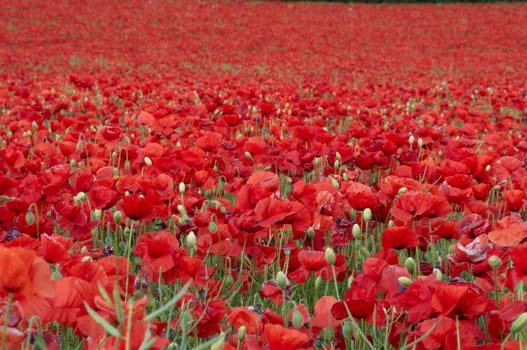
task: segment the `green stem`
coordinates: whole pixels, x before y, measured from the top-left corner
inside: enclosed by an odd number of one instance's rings
[[[7,331],[9,319],[10,312],[14,297],[14,293],[9,293],[8,302],[5,312],[4,319],[4,323],[2,337],[2,350],[6,350]]]

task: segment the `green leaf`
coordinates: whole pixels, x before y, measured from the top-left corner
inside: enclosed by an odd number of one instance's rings
[[[100,325],[104,328],[107,333],[113,336],[117,337],[121,337],[120,333],[117,328],[114,327],[94,310],[85,302],[85,306],[90,316]]]
[[[148,322],[153,320],[158,316],[163,313],[167,311],[175,305],[183,296],[186,292],[190,286],[192,280],[190,280],[183,286],[179,292],[164,305],[159,308],[151,313],[145,316],[144,321]]]

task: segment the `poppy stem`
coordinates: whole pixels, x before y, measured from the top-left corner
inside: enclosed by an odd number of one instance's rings
[[[456,335],[457,345],[457,349],[459,350],[463,349],[461,347],[460,333],[459,326],[459,317],[460,316],[456,315],[456,320],[455,318],[456,324]]]
[[[8,303],[6,307],[4,318],[3,332],[2,335],[2,350],[5,350],[6,348],[7,335],[7,331],[10,313],[14,297],[14,293],[10,292],[9,295],[8,299]]]

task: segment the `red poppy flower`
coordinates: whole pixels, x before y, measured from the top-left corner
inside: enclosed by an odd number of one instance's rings
[[[473,285],[468,283],[452,284],[441,283],[435,290],[431,300],[431,307],[443,315],[462,315],[466,317],[476,317],[481,315],[486,310],[488,299],[482,290]]]
[[[336,303],[332,306],[331,311],[332,314],[335,319],[340,320],[348,318],[350,313],[353,317],[360,318],[365,318],[373,313],[376,304],[375,289],[369,288],[360,285],[356,285],[349,288],[344,295],[343,300]]]
[[[382,236],[382,247],[385,249],[393,248],[396,249],[400,249],[417,247],[419,244],[419,236],[412,230],[406,227],[402,226],[394,226],[387,229],[383,231]]]
[[[140,220],[150,214],[153,208],[153,203],[143,195],[129,195],[123,197],[123,200],[121,204],[124,212],[126,216],[133,220]]]
[[[250,310],[246,307],[235,307],[230,310],[226,320],[236,331],[240,326],[245,326],[248,333],[251,334],[257,334],[261,333],[262,325],[258,317],[258,314],[254,311]]]
[[[496,244],[504,247],[513,246],[517,245],[527,238],[527,225],[518,214],[513,214],[502,219],[497,222],[495,230],[489,232],[488,236],[491,241]]]
[[[276,350],[289,349],[294,350],[301,349],[309,345],[310,339],[308,335],[299,331],[295,329],[289,329],[277,324],[265,324],[264,331],[267,338],[267,342],[269,346],[269,350]]]

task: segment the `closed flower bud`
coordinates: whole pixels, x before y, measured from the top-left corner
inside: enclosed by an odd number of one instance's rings
[[[122,212],[118,210],[119,211],[114,212],[113,217],[114,222],[117,226],[118,225],[122,222],[123,216]]]
[[[424,143],[422,138],[420,136],[417,141],[418,147],[421,148],[423,147]]]
[[[338,190],[340,186],[339,182],[334,178],[332,177],[330,177],[330,180],[333,186]]]
[[[354,239],[358,239],[361,238],[362,234],[362,232],[359,224],[355,223],[352,228],[352,235]]]
[[[398,194],[400,195],[408,191],[408,188],[406,187],[402,187],[398,190]]]
[[[403,287],[407,287],[411,285],[412,284],[412,280],[409,278],[404,276],[400,276],[398,279],[398,281]]]
[[[148,157],[144,157],[144,162],[146,166],[152,166],[153,163],[152,162],[151,158]]]
[[[217,341],[216,341],[210,346],[210,350],[221,350],[223,347],[225,340],[223,332],[219,337]]]
[[[243,325],[239,327],[237,334],[238,342],[240,342],[244,340],[246,335],[246,330],[247,330],[245,325]]]
[[[356,219],[356,210],[352,208],[350,210],[349,216],[350,214],[350,219],[351,221],[355,221]]]
[[[518,316],[512,324],[510,330],[512,334],[517,333],[525,329],[527,325],[527,312],[524,312]]]
[[[180,182],[178,186],[178,189],[180,194],[184,194],[186,190],[186,186],[184,182]]]
[[[279,288],[283,289],[282,290],[286,289],[287,285],[287,278],[284,272],[280,271],[276,274],[276,282]]]
[[[296,309],[293,313],[292,319],[292,323],[295,328],[301,328],[303,324],[304,320],[302,314],[297,310]]]
[[[216,233],[218,228],[216,223],[214,221],[210,221],[208,226],[209,232],[214,233]]]
[[[405,266],[408,272],[413,275],[416,273],[416,266],[417,268],[416,262],[412,257],[408,257],[405,261]]]
[[[488,260],[489,265],[494,269],[497,269],[502,266],[503,262],[501,258],[495,255],[492,255]]]
[[[32,211],[28,211],[26,214],[25,218],[26,222],[28,225],[32,225],[34,223],[35,219],[34,214],[33,215]]]
[[[346,339],[351,339],[351,338],[353,334],[353,327],[351,323],[352,322],[348,320],[344,322],[344,323],[342,326],[342,332],[345,340]]]
[[[314,227],[309,227],[305,232],[305,234],[306,238],[310,240],[313,239],[315,232],[313,228]]]
[[[370,208],[366,208],[365,210],[364,208],[363,214],[363,218],[366,223],[367,223],[371,220],[372,216],[372,213]]]
[[[335,260],[336,260],[335,254],[332,248],[328,247],[325,251],[325,257],[328,264],[333,265],[335,264]]]
[[[196,236],[194,232],[192,230],[186,237],[186,245],[188,249],[193,249],[196,245]]]
[[[411,134],[408,140],[409,144],[412,145],[413,145],[415,141],[415,137],[412,135]]]
[[[441,281],[443,277],[443,275],[440,269],[434,269],[433,271],[435,272],[435,276],[437,281]]]
[[[124,163],[124,166],[125,170],[129,170],[131,166],[130,162],[127,158]]]
[[[244,153],[245,157],[246,157],[252,160],[253,158],[252,154],[250,152],[246,151]]]
[[[322,278],[319,276],[317,276],[315,280],[315,281],[314,285],[316,290],[318,290],[322,282]]]
[[[94,220],[99,220],[101,218],[102,214],[102,210],[100,209],[95,209],[95,210],[91,212],[91,218]]]

